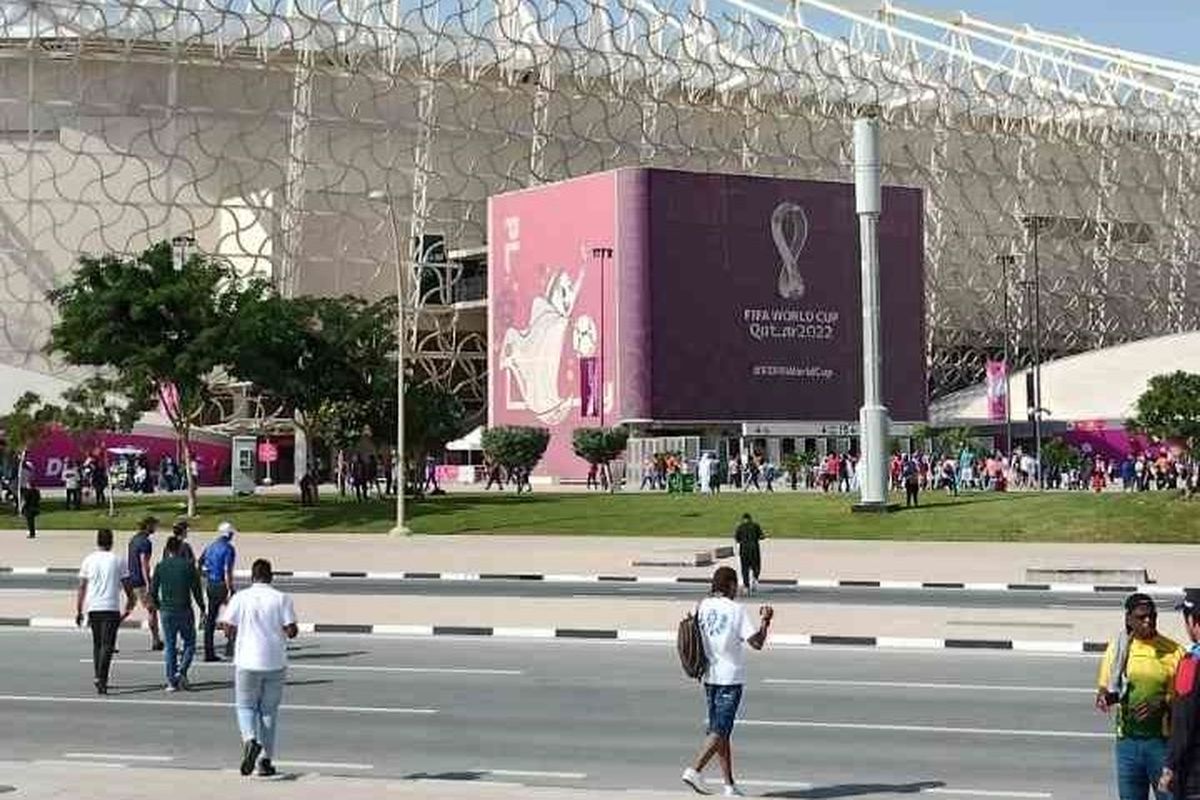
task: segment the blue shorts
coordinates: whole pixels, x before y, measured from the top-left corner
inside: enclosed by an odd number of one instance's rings
[[[739,707],[742,695],[742,685],[721,685],[705,684],[708,716],[708,733],[717,735],[723,738],[730,738],[734,725],[735,717]]]

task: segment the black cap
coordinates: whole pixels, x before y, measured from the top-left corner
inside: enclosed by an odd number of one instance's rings
[[[1174,605],[1176,611],[1183,611],[1190,616],[1200,610],[1200,589],[1194,588],[1185,589],[1184,597]]]
[[[1156,610],[1156,604],[1152,597],[1144,593],[1138,592],[1130,595],[1125,599],[1124,607],[1126,612],[1131,612],[1135,609],[1142,606],[1148,606]]]

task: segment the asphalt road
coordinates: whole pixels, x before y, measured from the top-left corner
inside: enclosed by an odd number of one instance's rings
[[[697,686],[683,678],[671,646],[585,642],[536,642],[316,636],[296,640],[282,717],[279,761],[290,770],[366,776],[433,776],[622,789],[671,789],[702,735],[702,700]],[[750,676],[735,742],[738,775],[750,795],[812,798],[909,796],[919,790],[952,797],[1070,798],[1111,794],[1111,741],[1105,719],[1090,707],[1096,658],[1035,656],[1015,653],[889,652],[855,649],[776,648],[751,656]],[[11,630],[0,631],[0,750],[14,760],[47,759],[225,769],[236,767],[239,745],[231,707],[230,666],[198,664],[192,676],[199,690],[167,696],[162,690],[160,661],[144,648],[142,635],[123,638],[109,698],[95,697],[90,684],[90,641],[84,633]]]
[[[536,580],[430,580],[422,579],[304,578],[277,577],[274,582],[277,587],[290,593],[309,593],[339,595],[391,595],[554,598],[593,597],[639,599],[672,599],[698,597],[704,593],[706,585],[701,583],[657,584],[606,582],[551,582]],[[821,588],[761,585],[754,599],[827,604],[910,606],[960,608],[1063,609],[1107,609],[1120,611],[1125,594],[1121,593],[1081,593],[1032,591],[980,591],[957,589],[891,589],[852,587]],[[69,590],[79,584],[76,576],[63,574],[33,575],[0,574],[0,591],[7,589]]]

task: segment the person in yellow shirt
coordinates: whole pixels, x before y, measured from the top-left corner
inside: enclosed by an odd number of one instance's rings
[[[1115,711],[1116,748],[1115,754],[1119,800],[1147,800],[1152,786],[1158,800],[1166,800],[1171,796],[1160,791],[1157,785],[1163,769],[1167,747],[1170,703],[1175,672],[1185,652],[1179,644],[1157,631],[1157,607],[1149,595],[1136,592],[1125,600],[1125,632],[1109,643],[1099,670],[1096,707],[1103,712]]]

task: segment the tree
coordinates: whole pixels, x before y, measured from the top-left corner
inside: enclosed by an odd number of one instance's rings
[[[612,479],[610,463],[625,451],[629,433],[624,427],[618,426],[610,428],[588,427],[575,429],[573,433],[573,448],[576,455],[584,459],[591,465],[602,468],[610,491],[615,491],[615,485]]]
[[[1153,376],[1150,380],[1147,388],[1137,400],[1135,417],[1130,421],[1131,428],[1159,440],[1182,440],[1191,452],[1200,436],[1200,374],[1177,371],[1170,374]]]
[[[411,456],[414,463],[420,463],[428,453],[438,450],[463,433],[465,409],[457,396],[441,387],[430,382],[414,384],[406,381],[405,396],[405,440],[406,456]]]
[[[1042,444],[1042,462],[1047,469],[1058,471],[1079,467],[1082,463],[1082,457],[1080,453],[1060,437],[1056,437]]]
[[[485,456],[489,461],[502,467],[510,474],[531,472],[543,455],[549,442],[550,436],[548,429],[537,427],[513,426],[491,427],[483,431],[482,442]]]
[[[243,294],[237,315],[230,369],[234,375],[272,394],[294,412],[294,424],[310,443],[322,442],[333,447],[351,447],[369,432],[374,436],[395,431],[395,301],[391,297],[371,304],[357,297],[318,298],[314,297],[287,298],[261,283]],[[315,472],[315,447],[309,447],[306,468]],[[390,392],[391,422],[381,410]]]
[[[16,456],[17,510],[19,514],[23,508],[24,494],[21,490],[28,451],[53,430],[58,414],[56,407],[44,403],[36,393],[27,391],[15,402],[12,411],[0,419],[8,446]]]
[[[132,259],[111,253],[97,258],[83,254],[69,283],[47,294],[60,318],[51,330],[49,352],[62,356],[69,364],[95,367],[120,390],[126,412],[143,411],[160,404],[180,444],[188,477],[187,515],[196,513],[196,483],[191,474],[190,432],[210,396],[210,384],[217,370],[228,363],[233,340],[232,332],[243,284],[227,262],[195,253],[177,270],[169,242],[159,242]]]

